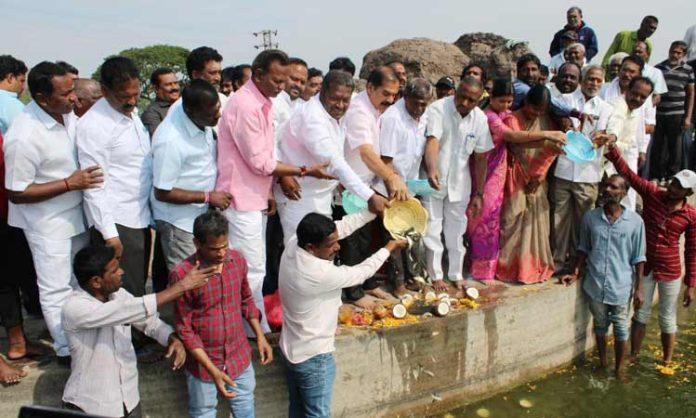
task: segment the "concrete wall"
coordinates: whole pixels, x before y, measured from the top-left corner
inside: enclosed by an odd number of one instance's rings
[[[415,416],[441,411],[459,404],[473,401],[533,379],[568,363],[591,347],[589,312],[577,286],[568,287],[547,283],[533,286],[502,286],[488,296],[494,301],[479,309],[443,318],[435,318],[405,327],[375,331],[344,329],[337,338],[337,376],[334,392],[334,417]],[[140,367],[140,386],[144,411],[151,417],[169,417],[186,416],[187,395],[183,373],[171,373],[164,363]],[[59,405],[62,388],[68,374],[67,370],[52,364],[31,371],[30,376],[16,387],[0,389],[0,417],[16,416],[19,406],[26,404]],[[287,396],[282,359],[276,349],[276,361],[267,367],[255,365],[257,378],[256,400],[258,417],[287,417]]]

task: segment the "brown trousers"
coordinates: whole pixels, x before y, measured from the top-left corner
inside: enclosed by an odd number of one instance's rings
[[[585,183],[573,182],[559,178],[555,178],[553,187],[554,219],[553,239],[554,245],[554,263],[556,267],[556,272],[566,272],[572,270],[575,264],[579,230],[584,214],[594,208],[598,195],[598,185],[593,183]]]

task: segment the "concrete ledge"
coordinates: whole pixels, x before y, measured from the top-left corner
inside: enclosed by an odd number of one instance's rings
[[[499,285],[487,290],[489,302],[477,310],[459,313],[443,318],[434,318],[404,327],[378,330],[342,329],[336,340],[337,377],[334,390],[333,412],[336,417],[417,416],[444,410],[465,402],[472,402],[539,377],[568,363],[591,348],[590,328],[591,322],[586,302],[577,286],[566,287],[550,283],[529,286]],[[151,417],[187,417],[187,396],[184,376],[181,372],[173,373],[162,363],[140,367],[140,387],[144,412]],[[35,367],[21,384],[11,388],[0,389],[0,417],[15,417],[21,405],[32,404],[58,406],[69,371],[54,364]],[[256,396],[257,416],[262,417],[287,417],[287,392],[282,359],[276,348],[276,362],[266,367],[255,364],[257,381]],[[226,408],[220,408],[218,416],[227,416]]]

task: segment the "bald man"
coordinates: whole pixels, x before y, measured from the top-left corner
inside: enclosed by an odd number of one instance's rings
[[[99,82],[91,79],[78,78],[75,82],[75,91],[77,98],[77,100],[74,105],[74,112],[77,117],[82,117],[92,106],[95,102],[102,98],[102,91]]]

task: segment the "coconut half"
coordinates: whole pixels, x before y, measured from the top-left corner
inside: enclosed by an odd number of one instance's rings
[[[434,306],[433,310],[433,314],[440,317],[444,317],[444,316],[448,315],[451,309],[450,304],[444,301],[440,301]]]
[[[407,313],[407,307],[400,303],[395,305],[394,305],[392,309],[392,314],[394,318],[398,319],[402,319],[406,317]]]
[[[479,298],[479,293],[478,289],[471,287],[470,287],[466,289],[466,294],[470,299],[475,300]]]

